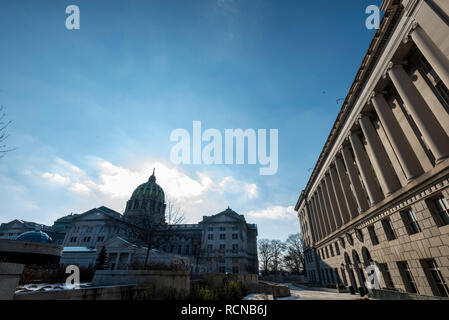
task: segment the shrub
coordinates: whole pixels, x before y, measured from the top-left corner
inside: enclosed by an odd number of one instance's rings
[[[217,284],[213,285],[209,283],[205,282],[198,282],[192,283],[191,293],[190,296],[190,300],[240,300],[247,295],[247,290],[246,286],[243,282],[239,281],[229,280],[225,279],[221,284]]]

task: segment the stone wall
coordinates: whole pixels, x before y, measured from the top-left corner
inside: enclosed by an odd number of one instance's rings
[[[188,297],[190,293],[190,279],[189,272],[183,271],[168,271],[146,270],[97,270],[92,281],[93,286],[129,285],[154,285],[154,299],[183,299]]]
[[[0,263],[0,300],[10,300],[13,298],[15,290],[19,282],[21,275],[23,271],[24,265],[20,264],[6,263]]]
[[[426,296],[422,295],[403,292],[392,290],[382,289],[384,290],[369,290],[369,294],[368,295],[370,298],[382,300],[449,300],[448,298],[439,297],[431,296]]]

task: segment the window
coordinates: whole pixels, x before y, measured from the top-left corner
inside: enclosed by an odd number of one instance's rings
[[[371,241],[373,245],[377,245],[379,244],[379,240],[375,231],[375,227],[373,226],[369,226],[368,228],[368,232],[370,236]]]
[[[225,271],[225,266],[220,266],[219,269],[220,274],[221,273],[225,273],[226,269]]]
[[[178,248],[178,254],[182,254],[182,245],[179,245]]]
[[[226,227],[220,227],[220,231],[226,231]]]
[[[449,225],[449,204],[446,198],[445,198],[441,196],[432,201],[434,208],[435,208],[434,217],[438,226],[440,226]]]
[[[233,226],[232,229],[232,231],[234,231],[238,230],[238,227],[237,226]]]
[[[98,236],[97,241],[98,242],[103,242],[104,240],[104,236]]]
[[[232,269],[232,273],[237,274],[239,273],[239,267],[237,266],[233,266]]]
[[[330,252],[332,257],[334,257],[334,255],[333,246],[331,245],[329,246]]]
[[[90,237],[85,237],[83,238],[83,242],[90,242],[91,237],[89,236]]]
[[[171,245],[170,248],[170,253],[174,253],[174,245]]]
[[[71,237],[70,240],[71,244],[72,243],[77,241],[77,237]]]
[[[235,233],[233,234],[232,235],[232,239],[237,240],[238,239],[238,235],[239,234]]]
[[[436,262],[432,259],[428,259],[430,260],[426,260],[420,261],[426,274],[428,280],[433,292],[435,296],[448,297],[449,295],[449,290],[447,285]]]
[[[401,213],[401,217],[407,230],[407,231],[410,235],[415,234],[416,234],[422,231],[419,225],[415,214],[413,210],[409,209],[402,212]]]
[[[208,240],[213,240],[213,234],[209,233],[211,234],[208,234]]]
[[[329,252],[327,247],[325,247],[326,258],[329,258]]]
[[[233,244],[232,246],[232,250],[233,252],[237,252],[238,250],[238,244]]]
[[[220,244],[219,249],[221,250],[225,250],[226,246],[225,244]]]
[[[221,235],[220,233],[220,240],[225,240],[226,238],[226,234],[222,233]]]
[[[209,227],[208,230],[209,231],[213,231],[214,230],[213,227]]]
[[[388,267],[388,264],[384,263],[380,264],[379,263],[380,270],[383,276],[386,287],[392,289],[394,288],[394,284]]]
[[[394,230],[390,219],[383,219],[382,222],[383,227],[386,234],[387,240],[390,241],[397,239],[397,238],[396,234]]]
[[[415,283],[415,281],[409,267],[408,263],[404,261],[400,262],[397,262],[398,268],[404,283],[407,292],[413,293],[417,293],[417,289]]]
[[[352,247],[353,244],[353,238],[351,234],[350,233],[346,233],[346,238],[348,242]]]
[[[212,251],[213,247],[211,244],[208,244],[207,246],[207,250],[210,251]]]

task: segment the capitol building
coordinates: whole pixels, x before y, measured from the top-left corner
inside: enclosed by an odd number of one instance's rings
[[[229,208],[217,214],[206,216],[197,224],[174,224],[166,219],[172,214],[166,204],[164,190],[156,182],[154,171],[148,181],[138,186],[127,201],[125,210],[122,214],[104,206],[92,209],[80,214],[73,214],[58,220],[56,226],[59,232],[56,243],[64,247],[59,264],[64,265],[76,265],[86,268],[95,266],[100,251],[105,250],[107,255],[108,269],[127,269],[141,266],[145,263],[148,245],[150,243],[149,263],[164,263],[176,261],[188,264],[192,272],[253,273],[258,273],[257,240],[257,226],[246,222],[245,217]],[[39,231],[29,231],[38,224],[18,220],[0,225],[0,238],[18,239],[21,232],[48,232],[51,236],[54,228],[40,225]],[[149,226],[157,226],[153,231],[145,230]],[[143,217],[143,220],[135,220],[136,217]],[[145,242],[146,236],[153,238]],[[62,220],[65,228],[60,227]]]

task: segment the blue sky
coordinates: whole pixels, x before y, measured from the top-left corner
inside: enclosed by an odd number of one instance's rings
[[[141,0],[1,1],[0,20],[0,36],[2,43],[0,54],[0,104],[7,108],[7,117],[13,121],[8,144],[17,149],[0,160],[0,222],[6,222],[16,218],[50,224],[57,218],[71,212],[81,213],[104,204],[121,212],[133,189],[147,180],[154,166],[158,181],[168,195],[185,213],[188,222],[198,222],[202,216],[217,213],[229,206],[259,226],[259,237],[283,239],[300,228],[292,208],[307,181],[340,108],[335,99],[345,97],[374,34],[365,27],[367,5],[380,5],[381,0],[346,1],[226,0]],[[191,132],[193,120],[201,120],[203,129],[214,128],[220,130],[240,128],[279,129],[279,169],[275,176],[259,176],[259,165],[175,165],[170,162],[170,150],[176,144],[168,140],[173,129],[183,128]],[[80,6],[81,29],[69,31],[65,27],[66,7],[72,4]]]

